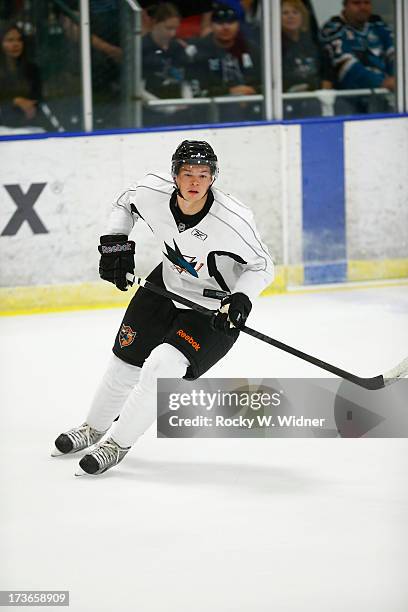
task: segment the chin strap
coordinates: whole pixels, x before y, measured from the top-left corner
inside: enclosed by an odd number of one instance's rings
[[[175,180],[174,179],[175,186],[176,184],[176,190],[175,188],[176,194],[176,195],[181,197],[184,201],[185,199],[180,190]]]

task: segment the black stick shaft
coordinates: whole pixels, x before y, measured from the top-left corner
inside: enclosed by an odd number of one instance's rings
[[[246,333],[275,347],[302,359],[318,367],[365,388],[372,389],[382,388],[384,384],[382,375],[368,379],[359,377],[336,366],[330,364],[320,359],[305,353],[282,342],[272,338],[246,326],[241,330]]]
[[[291,354],[316,366],[332,373],[361,387],[372,390],[380,389],[384,387],[384,379],[382,375],[370,378],[362,378],[297,349],[246,326],[239,330],[279,349]],[[209,309],[156,285],[139,278],[136,282],[141,286],[157,294],[171,299],[207,316],[211,316],[217,311]]]

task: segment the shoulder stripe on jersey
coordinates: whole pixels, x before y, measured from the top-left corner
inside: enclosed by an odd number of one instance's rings
[[[264,264],[263,270],[266,270],[268,266],[267,259],[258,253],[254,247],[245,240],[245,239],[237,230],[224,220],[217,216],[209,210],[208,214],[226,225],[240,237],[243,241],[255,254],[263,259],[265,263]]]
[[[153,188],[148,186],[143,185],[139,185],[135,188],[137,189],[144,188],[157,192],[162,193],[169,196],[170,194],[168,192],[156,189]]]
[[[245,223],[250,229],[255,239],[259,245],[264,254],[272,261],[272,259],[269,254],[267,250],[264,247],[261,242],[256,235],[256,234],[253,228],[248,222],[236,212],[230,209],[224,204],[223,204],[217,200],[216,201],[217,203],[231,213],[235,215]]]
[[[119,201],[123,196],[124,195],[130,190],[127,189],[121,193],[118,197],[116,201],[116,205],[117,204],[120,206],[124,206],[120,204],[119,203]]]
[[[145,176],[152,176],[160,179],[163,180],[163,181],[173,185],[174,184],[173,181],[170,181],[159,175],[153,173],[149,173]]]
[[[117,199],[116,202],[117,205],[122,207],[125,208],[125,206],[119,203],[119,200],[127,193],[133,191],[137,191],[134,189],[127,189],[121,193]]]
[[[134,228],[135,221],[132,212],[124,205],[119,202],[119,201],[128,191],[132,191],[128,189],[127,189],[121,193],[117,199],[115,203],[117,207],[119,207],[123,209],[129,214],[130,214],[132,221],[132,225]]]
[[[250,208],[243,203],[238,200],[230,194],[228,194],[222,190],[218,188],[216,189],[228,198],[235,202],[237,205],[246,210],[250,210]]]

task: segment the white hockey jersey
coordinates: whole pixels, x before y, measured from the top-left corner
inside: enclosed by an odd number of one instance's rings
[[[148,224],[163,251],[163,280],[167,289],[211,309],[215,307],[214,300],[203,296],[203,289],[228,289],[232,292],[242,292],[252,300],[273,280],[273,263],[266,246],[261,240],[254,223],[253,215],[249,208],[231,196],[212,186],[214,201],[206,215],[193,227],[180,231],[169,205],[175,186],[170,174],[150,173],[121,193],[114,202],[107,233],[129,235],[136,221],[141,218]],[[136,245],[136,266],[137,262],[137,249]]]

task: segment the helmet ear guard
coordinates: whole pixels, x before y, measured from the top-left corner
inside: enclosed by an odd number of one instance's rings
[[[173,179],[175,180],[183,164],[194,165],[204,165],[209,167],[214,182],[218,175],[218,159],[211,146],[206,141],[192,141],[184,140],[177,148],[172,157],[171,172]]]

